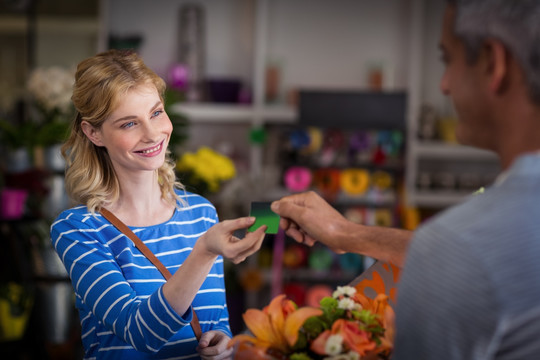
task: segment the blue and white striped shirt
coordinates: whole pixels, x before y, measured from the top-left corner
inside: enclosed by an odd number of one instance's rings
[[[198,357],[196,350],[197,342],[191,327],[192,307],[184,314],[177,314],[163,297],[162,288],[165,280],[159,271],[135,246],[132,241],[99,214],[92,215],[84,205],[63,211],[51,226],[51,241],[65,266],[73,285],[82,328],[82,340],[85,351],[85,359],[185,359]],[[144,227],[130,227],[134,232],[173,274],[184,262],[199,237],[219,221],[214,206],[201,196],[185,192],[182,196],[188,205],[176,210],[171,219],[161,224]],[[192,303],[200,322],[202,331],[219,330],[231,336],[226,300],[222,257],[218,257]]]

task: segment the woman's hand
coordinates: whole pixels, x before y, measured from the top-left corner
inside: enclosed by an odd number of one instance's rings
[[[245,229],[252,225],[255,221],[255,217],[243,217],[232,220],[226,220],[216,224],[209,229],[197,242],[194,246],[203,246],[206,252],[215,255],[221,255],[226,258],[237,264],[243,261],[249,256],[259,250],[262,244],[267,226],[262,226],[253,232],[248,232],[242,240],[233,234],[238,230]]]
[[[202,335],[198,345],[197,350],[200,355],[202,359],[212,359],[217,360],[228,359],[232,359],[233,348],[227,348],[230,337],[220,331],[211,330],[207,332]]]

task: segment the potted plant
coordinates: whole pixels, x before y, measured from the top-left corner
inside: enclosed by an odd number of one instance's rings
[[[68,69],[57,66],[52,66],[45,68],[36,68],[31,72],[27,83],[27,87],[29,98],[29,116],[31,120],[36,126],[36,132],[34,138],[34,146],[43,149],[43,161],[46,168],[55,171],[63,171],[64,167],[64,163],[60,153],[60,147],[66,138],[71,120],[75,115],[75,111],[71,100],[72,90],[74,79],[74,70]]]
[[[31,168],[31,153],[34,145],[35,131],[35,125],[28,122],[24,122],[17,124],[6,119],[0,119],[0,138],[1,142],[5,148],[6,154],[6,171],[11,172],[21,172]]]

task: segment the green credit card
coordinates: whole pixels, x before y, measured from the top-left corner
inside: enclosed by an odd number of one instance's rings
[[[256,218],[255,223],[249,227],[248,231],[252,232],[259,228],[260,226],[265,225],[267,226],[265,233],[270,234],[277,234],[279,227],[279,223],[280,217],[270,209],[271,202],[251,202],[251,208],[250,215]]]

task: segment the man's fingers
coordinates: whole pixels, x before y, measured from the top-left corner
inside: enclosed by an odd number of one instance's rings
[[[285,197],[278,201],[274,201],[271,205],[271,210],[282,217],[290,218],[291,214],[295,213],[294,212],[294,209],[298,207],[290,199],[290,197]]]
[[[286,231],[286,233],[287,235],[292,238],[297,242],[299,243],[303,243],[304,241],[304,236],[297,228],[291,227]]]
[[[286,230],[291,226],[291,221],[289,219],[282,217],[280,217],[279,227]]]

